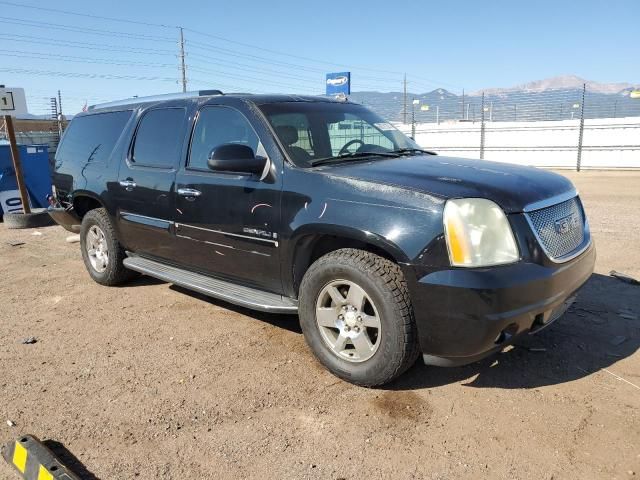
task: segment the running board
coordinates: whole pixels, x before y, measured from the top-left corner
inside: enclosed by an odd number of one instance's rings
[[[127,268],[180,286],[237,305],[251,309],[273,313],[296,314],[298,310],[297,301],[283,296],[239,285],[186,270],[134,255],[124,259],[123,264]]]

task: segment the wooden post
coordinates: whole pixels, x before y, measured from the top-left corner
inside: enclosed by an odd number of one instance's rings
[[[28,214],[31,213],[28,194],[25,185],[22,169],[15,133],[11,115],[5,115],[4,118],[8,140],[9,140],[12,158],[14,169],[15,171],[17,184],[19,191],[24,213]]]

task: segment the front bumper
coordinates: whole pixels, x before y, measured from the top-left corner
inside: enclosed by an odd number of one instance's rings
[[[418,329],[419,341],[425,363],[446,366],[462,365],[476,361],[503,348],[514,341],[517,336],[537,331],[562,315],[580,287],[584,284],[593,272],[595,261],[595,248],[593,242],[581,255],[566,263],[546,266],[534,263],[523,262],[506,266],[477,269],[454,268],[430,273],[409,285]]]

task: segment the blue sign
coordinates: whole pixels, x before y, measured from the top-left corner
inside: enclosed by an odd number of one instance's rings
[[[326,95],[337,95],[339,94],[350,95],[350,72],[339,72],[335,73],[330,73],[326,74]]]

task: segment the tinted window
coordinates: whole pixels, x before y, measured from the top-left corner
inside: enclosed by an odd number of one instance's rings
[[[170,109],[158,109],[149,111],[143,116],[137,131],[132,154],[132,160],[136,165],[169,168],[177,165],[181,150],[183,134],[182,130],[185,110],[181,108],[172,108]]]
[[[106,162],[132,113],[131,111],[123,111],[81,116],[72,120],[66,132],[56,155],[56,161],[60,162],[89,163],[95,163]]]
[[[231,143],[247,145],[253,149],[254,153],[262,155],[259,140],[255,132],[246,117],[236,110],[225,107],[206,107],[201,110],[193,134],[189,163],[189,167],[199,169],[208,169],[207,160],[210,152],[219,145]]]

